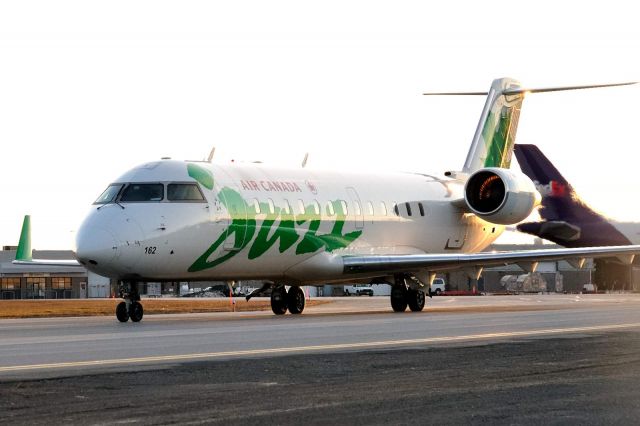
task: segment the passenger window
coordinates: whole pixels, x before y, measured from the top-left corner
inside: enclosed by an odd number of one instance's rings
[[[367,203],[368,209],[368,213],[370,216],[374,216],[374,209],[373,205],[370,201],[368,202]]]
[[[162,201],[164,197],[164,184],[147,184],[149,183],[142,184],[132,183],[125,188],[120,199],[121,202],[155,202]]]
[[[320,206],[317,200],[314,200],[313,205],[315,214],[318,215],[320,215]]]
[[[113,184],[108,186],[108,187],[98,198],[93,204],[105,204],[113,202],[117,196],[124,184]]]
[[[290,215],[291,213],[291,207],[288,201],[288,200],[285,199],[284,202],[284,212],[286,215]]]
[[[342,209],[342,214],[346,216],[347,214],[348,216],[348,209],[347,204],[344,200],[340,200],[340,204]]]
[[[298,202],[299,213],[302,214],[306,214],[305,207],[303,200],[299,199]]]
[[[405,203],[407,211],[408,216],[412,216],[412,214],[411,207],[409,202]]]
[[[393,211],[396,216],[399,216],[399,209],[397,204],[395,203],[392,204],[393,208],[392,206]]]
[[[258,200],[254,198],[253,201],[253,206],[256,214],[260,214],[261,210],[260,208],[260,204]]]
[[[269,211],[270,214],[274,214],[275,212],[275,207],[274,203],[272,199],[268,199],[268,203]]]
[[[424,208],[422,204],[423,203],[418,203],[419,211],[421,216],[425,216]]]
[[[357,216],[361,216],[361,207],[359,201],[355,201],[354,204],[355,215]]]
[[[384,201],[383,200],[380,204],[381,210],[381,215],[383,216],[387,216],[387,210],[386,205]]]
[[[334,216],[335,214],[335,212],[333,204],[330,200],[328,203],[327,201],[327,212],[330,216]]]

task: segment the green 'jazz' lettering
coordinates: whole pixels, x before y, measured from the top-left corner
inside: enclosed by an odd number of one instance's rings
[[[257,236],[249,251],[248,256],[249,259],[255,259],[263,254],[280,239],[279,252],[282,253],[295,244],[299,237],[295,230],[295,223],[293,215],[280,215],[282,210],[276,206],[272,214],[270,211],[261,225]],[[269,233],[275,222],[279,216],[281,216],[281,220],[279,225],[269,238]],[[268,203],[260,203],[260,210],[268,210]]]
[[[231,216],[231,223],[208,249],[188,268],[189,272],[196,272],[215,267],[234,257],[251,243],[248,253],[248,259],[254,259],[260,257],[279,241],[278,250],[281,254],[291,248],[301,238],[295,226],[308,223],[307,230],[295,249],[296,255],[312,253],[323,248],[329,252],[346,247],[361,235],[361,230],[348,233],[343,235],[343,230],[346,218],[346,213],[338,201],[332,202],[336,218],[331,231],[327,234],[317,234],[321,224],[321,214],[316,213],[313,205],[306,206],[305,213],[296,217],[291,213],[287,213],[276,205],[271,213],[268,203],[260,203],[260,210],[268,213],[258,228],[255,209],[247,203],[237,191],[225,187],[220,192],[218,197],[220,201],[227,209]],[[227,253],[212,260],[208,258],[219,249],[229,238],[233,238],[233,248]],[[278,226],[275,225],[279,218]]]

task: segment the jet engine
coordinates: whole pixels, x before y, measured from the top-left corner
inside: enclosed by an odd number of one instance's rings
[[[523,174],[507,169],[493,167],[481,169],[470,176],[466,183],[464,192],[466,205],[471,212],[491,223],[506,225],[515,224],[526,218],[541,201],[541,196],[530,179]]]

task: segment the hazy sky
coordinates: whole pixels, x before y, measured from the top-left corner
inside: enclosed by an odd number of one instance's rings
[[[217,161],[254,160],[297,166],[310,151],[309,166],[417,171],[437,174],[462,167],[485,98],[423,97],[420,93],[431,90],[487,90],[495,77],[510,76],[532,87],[640,80],[640,26],[629,2],[567,3],[555,1],[517,2],[235,1],[231,2],[165,1],[84,1],[0,2],[0,189],[0,244],[17,244],[23,214],[32,214],[35,249],[71,248],[75,232],[90,205],[108,184],[136,164],[166,156],[178,159],[204,159],[215,145]],[[530,95],[523,105],[517,142],[537,144],[593,206],[614,218],[639,221],[640,85],[622,88]]]

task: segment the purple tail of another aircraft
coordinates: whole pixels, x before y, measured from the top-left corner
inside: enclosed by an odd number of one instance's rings
[[[573,188],[536,145],[516,144],[514,150],[517,159],[523,173],[533,180],[542,196],[542,206],[539,211],[541,217],[544,221],[523,223],[516,226],[519,231],[543,238],[563,246],[573,248],[577,247],[627,245],[632,243],[609,220],[592,209],[578,197]]]

